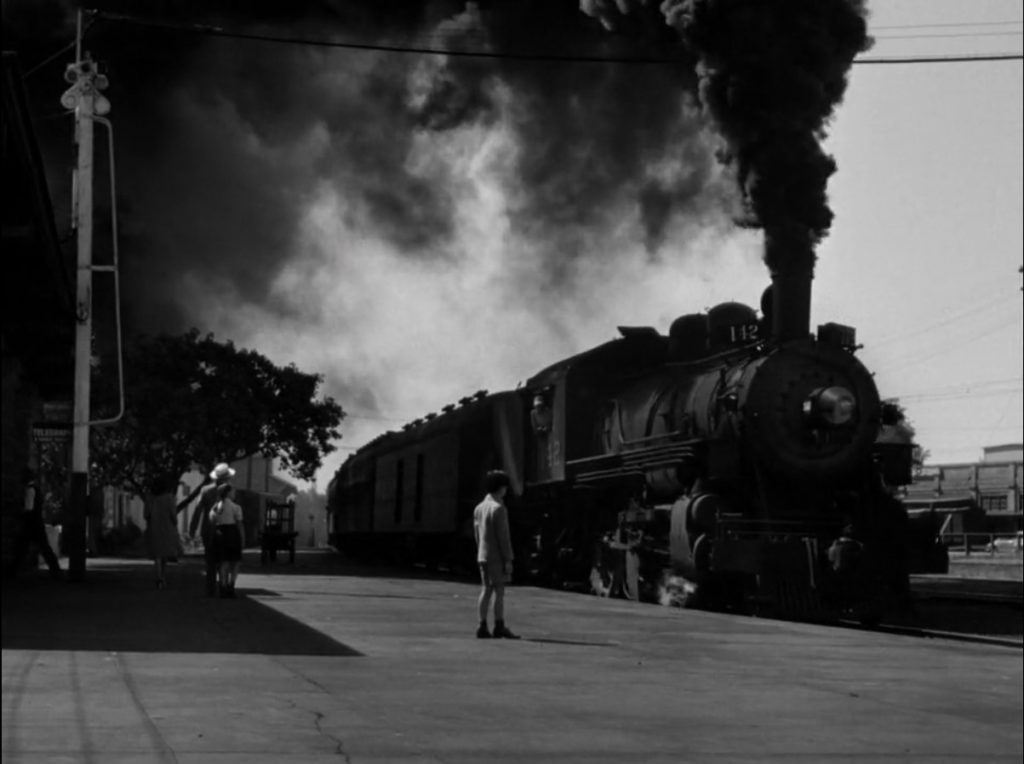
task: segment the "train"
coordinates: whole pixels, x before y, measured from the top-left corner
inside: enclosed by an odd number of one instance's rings
[[[510,476],[509,507],[518,581],[666,604],[812,620],[851,616],[871,621],[908,600],[910,573],[935,568],[935,528],[915,527],[896,495],[912,479],[912,442],[896,436],[900,407],[882,400],[872,375],[857,356],[856,328],[829,322],[810,332],[810,278],[778,273],[761,296],[760,310],[732,301],[676,318],[666,335],[650,327],[618,327],[619,337],[543,368],[517,388],[492,393],[483,390],[372,440],[348,457],[329,483],[327,505],[332,543],[343,552],[455,570],[475,570],[472,516],[488,469],[502,469]],[[835,549],[842,540],[853,545],[840,566]]]

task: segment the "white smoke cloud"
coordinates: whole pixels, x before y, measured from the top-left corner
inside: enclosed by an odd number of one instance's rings
[[[698,229],[680,220],[663,255],[654,259],[643,245],[638,210],[626,205],[590,236],[589,256],[570,260],[568,276],[553,286],[540,260],[558,255],[543,243],[518,237],[509,219],[517,194],[512,169],[518,148],[513,134],[498,123],[494,127],[470,126],[441,133],[424,131],[413,142],[405,164],[410,173],[448,177],[455,204],[455,235],[447,251],[413,259],[397,250],[360,215],[356,203],[336,184],[322,183],[305,209],[295,247],[270,289],[270,302],[288,309],[271,311],[264,305],[198,296],[201,324],[245,347],[255,347],[275,361],[325,375],[325,388],[352,416],[343,423],[341,449],[328,457],[316,481],[322,489],[353,446],[480,389],[510,389],[551,363],[617,336],[617,325],[653,325],[664,333],[674,317],[733,298],[755,304],[765,283],[759,235],[727,230],[727,220]],[[308,140],[309,151],[317,150],[317,140]]]

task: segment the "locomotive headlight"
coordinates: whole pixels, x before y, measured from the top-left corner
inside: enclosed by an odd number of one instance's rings
[[[803,409],[805,416],[813,421],[830,426],[841,426],[851,421],[855,415],[857,406],[855,397],[847,388],[840,386],[832,386],[814,391],[803,403]]]

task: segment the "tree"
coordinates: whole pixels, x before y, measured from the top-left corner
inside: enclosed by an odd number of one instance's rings
[[[924,448],[916,442],[916,429],[907,416],[905,408],[899,403],[898,399],[890,399],[882,402],[887,410],[883,417],[883,434],[891,441],[903,442],[912,444],[912,453],[913,473],[916,477],[922,473],[925,461],[930,457],[930,450]]]
[[[311,480],[325,455],[335,449],[331,441],[340,437],[338,427],[345,413],[331,397],[316,400],[322,376],[300,372],[294,365],[279,367],[257,352],[237,348],[230,342],[216,342],[212,334],[203,337],[194,329],[182,336],[141,337],[130,344],[125,357],[125,416],[115,425],[92,428],[91,450],[97,480],[142,495],[173,490],[182,474],[197,465],[206,473],[219,461],[230,462],[257,454],[279,458],[282,466],[298,479]]]

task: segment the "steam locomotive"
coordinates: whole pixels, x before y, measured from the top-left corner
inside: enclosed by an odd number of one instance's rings
[[[855,329],[831,322],[809,332],[810,276],[775,273],[757,311],[734,301],[676,319],[666,337],[649,327],[619,327],[620,337],[543,369],[517,390],[477,394],[373,440],[347,459],[328,486],[328,508],[335,546],[344,551],[386,555],[401,561],[473,567],[472,510],[483,496],[482,479],[488,469],[503,468],[512,480],[509,502],[518,578],[563,587],[585,587],[596,594],[807,619],[830,618],[847,611],[869,620],[907,594],[910,569],[932,555],[933,532],[912,527],[894,489],[911,481],[912,444],[890,436],[901,414],[881,401],[871,374],[856,356]]]

